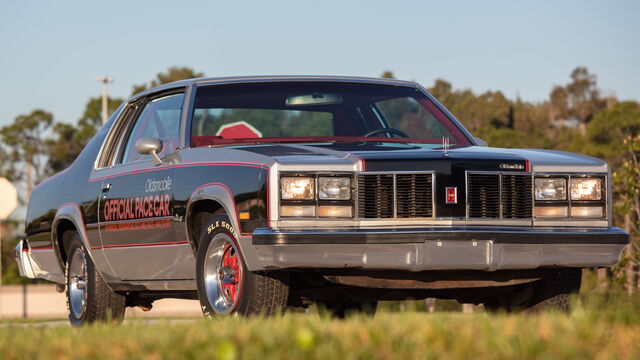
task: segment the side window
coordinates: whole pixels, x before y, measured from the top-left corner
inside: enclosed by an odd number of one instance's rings
[[[100,136],[100,132],[107,131],[108,133],[104,141],[99,159],[96,165],[96,168],[103,168],[111,165],[119,147],[118,144],[122,137],[123,129],[119,124],[136,112],[136,105],[134,104],[128,105],[122,104],[111,116],[110,120],[106,123],[108,124],[115,120],[115,123],[111,124],[111,128],[108,129],[107,126],[103,126],[95,136]],[[121,120],[117,118],[121,116]]]
[[[121,160],[122,164],[148,158],[151,156],[147,155],[142,155],[136,152],[135,148],[135,144],[138,139],[146,137],[155,137],[161,139],[163,146],[162,150],[158,155],[161,157],[174,151],[179,147],[179,135],[181,111],[184,97],[184,94],[174,94],[152,100],[146,104],[144,108],[140,113],[129,133]]]

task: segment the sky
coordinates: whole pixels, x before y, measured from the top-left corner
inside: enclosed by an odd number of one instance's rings
[[[147,82],[172,65],[192,67],[208,76],[260,75],[333,75],[378,76],[385,70],[391,70],[397,78],[417,81],[429,88],[438,77],[451,82],[454,88],[470,88],[476,93],[500,89],[507,97],[537,102],[547,98],[553,86],[568,83],[571,71],[577,66],[585,66],[596,75],[602,90],[623,100],[640,100],[640,1],[628,0],[594,1],[548,0],[498,1],[333,1],[186,1],[40,1],[0,0],[0,126],[7,125],[17,116],[39,108],[52,112],[55,120],[74,123],[81,116],[88,98],[100,95],[100,87],[95,77],[103,74],[115,78],[109,93],[114,97],[130,97],[133,85]]]

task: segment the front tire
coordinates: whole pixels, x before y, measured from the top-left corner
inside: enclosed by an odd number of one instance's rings
[[[236,231],[227,216],[217,212],[203,228],[198,245],[196,267],[196,276],[198,295],[203,313],[207,317],[232,314],[251,315],[261,314],[272,315],[283,310],[287,304],[288,296],[288,274],[271,272],[267,273],[249,271],[247,267],[237,242]]]
[[[78,234],[74,233],[69,242],[66,252],[68,256],[65,268],[65,272],[67,305],[70,323],[75,326],[96,322],[104,322],[109,321],[117,323],[121,322],[124,316],[125,308],[125,296],[112,291],[103,279],[97,270],[86,249],[82,243]]]

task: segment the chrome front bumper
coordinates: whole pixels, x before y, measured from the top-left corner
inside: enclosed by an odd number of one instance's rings
[[[385,269],[416,271],[433,270],[479,270],[490,271],[508,269],[531,269],[541,267],[608,267],[616,264],[629,240],[629,235],[618,227],[584,229],[558,228],[537,229],[533,228],[449,228],[411,229],[347,230],[340,231],[257,229],[251,239],[257,256],[258,267],[262,269],[309,268],[340,268]]]
[[[31,278],[36,278],[37,263],[33,260],[30,249],[28,245],[24,239],[20,239],[20,240],[14,250],[14,256],[16,261],[18,265],[19,272],[21,276]]]

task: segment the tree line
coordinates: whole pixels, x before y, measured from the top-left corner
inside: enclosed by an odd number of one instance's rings
[[[614,224],[623,227],[632,234],[633,243],[625,255],[623,262],[612,270],[613,280],[626,285],[627,289],[638,289],[640,276],[640,142],[640,103],[633,101],[619,101],[615,96],[603,93],[598,86],[597,77],[585,67],[576,67],[562,84],[554,86],[545,101],[533,102],[509,98],[500,91],[488,91],[478,94],[469,89],[455,89],[451,83],[439,78],[427,89],[441,102],[474,134],[496,147],[554,149],[581,153],[602,158],[612,166],[614,191]],[[0,129],[0,176],[8,177],[11,181],[24,183],[27,195],[38,182],[70,165],[101,125],[101,97],[93,97],[87,100],[82,117],[74,123],[55,121],[52,113],[42,109],[35,109],[30,113],[17,116],[12,123]],[[171,67],[147,83],[132,86],[132,95],[151,87],[178,80],[205,76],[188,67]],[[109,115],[125,100],[120,98],[108,98]],[[393,71],[384,71],[380,77],[393,78]]]
[[[34,186],[45,178],[66,168],[72,163],[96,132],[102,124],[102,99],[99,95],[88,99],[82,116],[74,123],[55,121],[52,113],[42,109],[35,109],[30,113],[17,116],[12,123],[0,129],[0,176],[4,176],[15,182],[23,182],[28,195]],[[187,67],[171,67],[165,72],[161,72],[147,84],[134,85],[132,89],[132,95],[158,85],[188,78],[205,76]],[[111,115],[125,100],[121,98],[108,98],[108,114]]]

